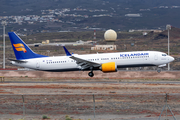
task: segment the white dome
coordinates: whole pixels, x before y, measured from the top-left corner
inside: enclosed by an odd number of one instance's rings
[[[110,29],[108,30],[104,33],[104,36],[105,40],[110,41],[115,41],[117,38],[117,34],[114,30]]]

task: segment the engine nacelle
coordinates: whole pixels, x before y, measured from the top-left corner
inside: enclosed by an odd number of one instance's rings
[[[101,65],[101,68],[102,72],[117,72],[117,66],[115,62],[108,62],[110,63],[105,63]]]

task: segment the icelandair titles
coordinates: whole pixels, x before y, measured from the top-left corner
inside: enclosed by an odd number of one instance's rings
[[[148,53],[134,53],[130,54],[120,54],[120,57],[127,57],[140,56],[148,56],[150,54]]]

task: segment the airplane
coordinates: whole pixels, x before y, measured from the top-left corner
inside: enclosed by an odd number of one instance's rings
[[[66,51],[66,56],[54,56],[52,57],[38,54],[32,51],[20,37],[14,32],[9,32],[8,34],[16,57],[16,59],[9,59],[13,65],[19,66],[32,69],[43,71],[57,72],[74,71],[91,71],[87,74],[91,77],[95,76],[94,75],[93,71],[96,70],[100,70],[105,73],[110,72],[117,72],[119,67],[120,68],[137,67],[154,66],[158,66],[158,68],[164,67],[168,63],[172,62],[175,59],[165,53],[157,51],[143,51],[121,52],[111,53],[83,54],[85,55],[72,54],[64,47],[65,53]],[[159,69],[156,71],[161,72]]]

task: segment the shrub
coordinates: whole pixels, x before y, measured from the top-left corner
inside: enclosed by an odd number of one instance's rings
[[[71,118],[67,118],[64,120],[73,120]]]
[[[64,120],[73,120],[67,115],[66,114],[66,119]]]
[[[42,119],[47,119],[49,118],[45,115],[43,115]]]

